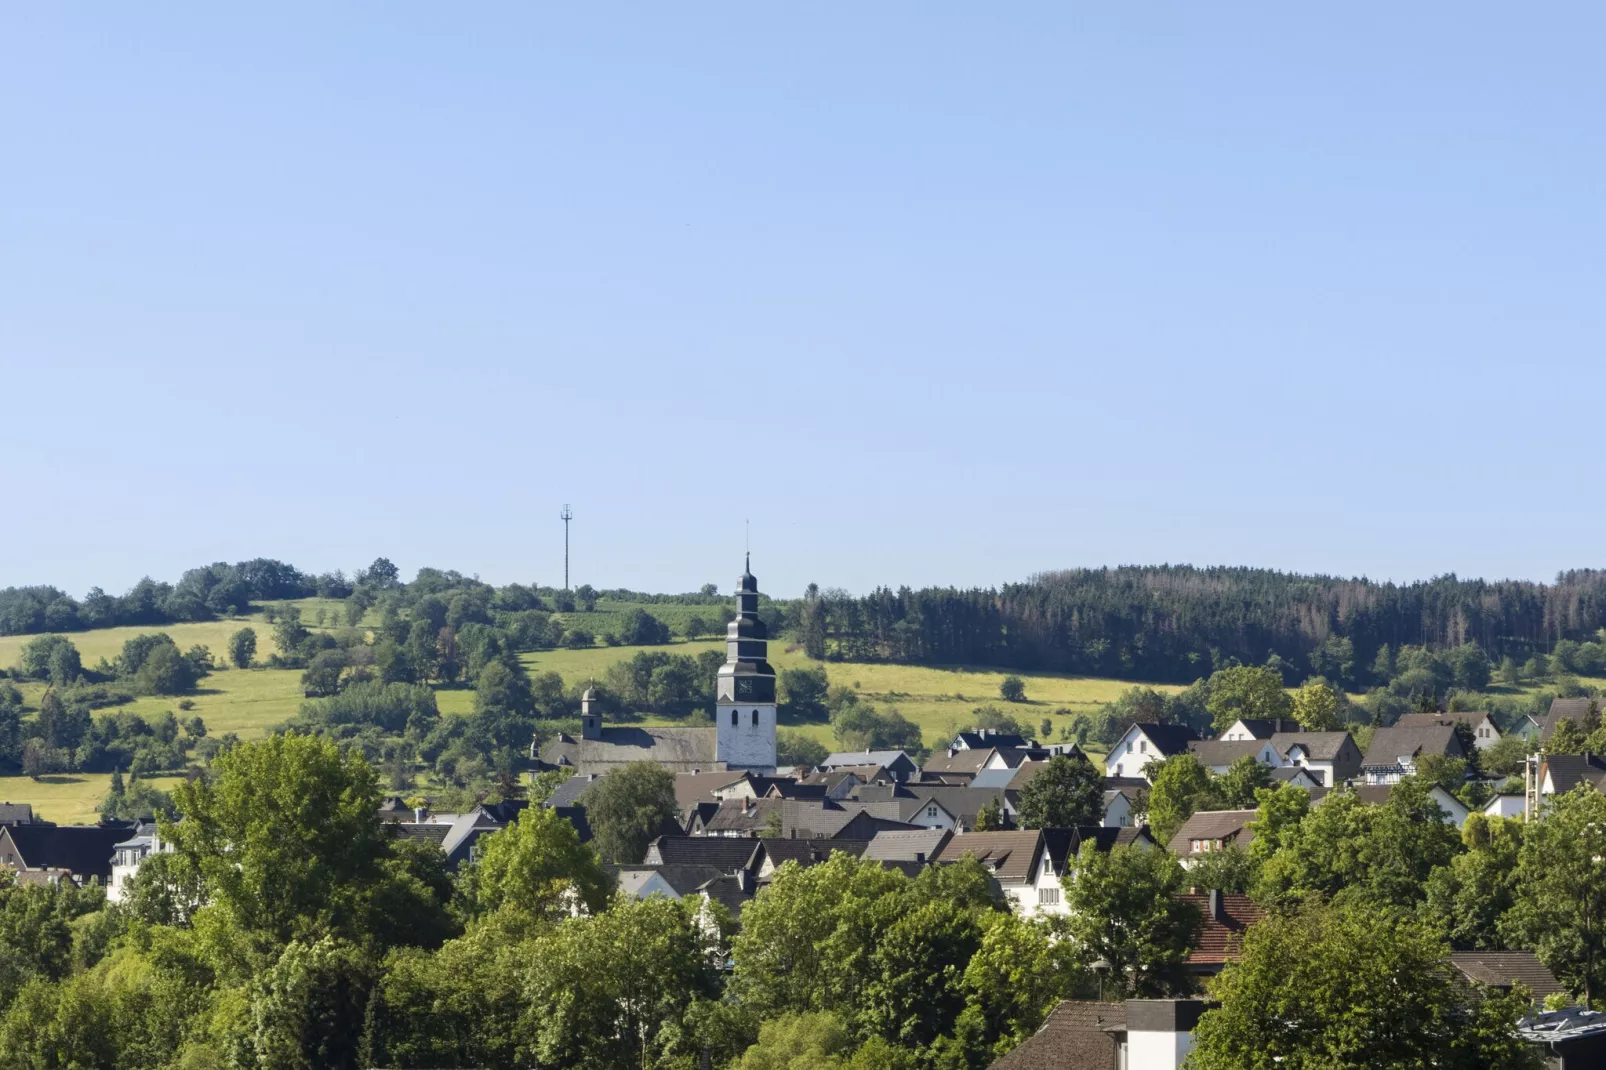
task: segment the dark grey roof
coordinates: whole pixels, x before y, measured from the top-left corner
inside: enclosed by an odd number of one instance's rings
[[[1363,765],[1383,767],[1399,765],[1399,758],[1432,755],[1462,757],[1464,752],[1452,726],[1447,723],[1421,726],[1394,726],[1377,730],[1363,760]]]
[[[1294,719],[1284,718],[1240,718],[1239,722],[1257,739],[1268,739],[1279,732],[1301,732],[1301,727]]]
[[[788,861],[795,861],[805,867],[826,861],[833,853],[842,852],[860,858],[874,840],[856,839],[792,839],[781,837],[766,837],[761,839],[754,860],[756,869],[761,867],[764,859],[768,859],[773,866],[777,867]]]
[[[1140,842],[1155,845],[1147,826],[1133,827],[1080,826],[1069,829],[1042,829],[1045,850],[1051,858],[1056,872],[1063,875],[1070,860],[1077,856],[1084,844],[1091,843],[1098,852],[1107,853],[1115,846],[1128,846]]]
[[[734,786],[744,779],[749,779],[748,774],[739,771],[719,770],[698,771],[694,772],[678,772],[673,780],[677,805],[683,813],[696,803],[713,800],[713,792]],[[763,793],[754,786],[756,794]]]
[[[652,868],[665,865],[702,865],[715,866],[723,872],[729,872],[746,867],[753,855],[755,844],[751,838],[667,836],[656,837],[649,846],[642,866]]]
[[[1565,794],[1582,783],[1589,783],[1599,791],[1606,783],[1606,757],[1593,754],[1581,755],[1548,755],[1543,758],[1543,770],[1547,773],[1554,792],[1558,794]]]
[[[724,875],[727,871],[717,866],[692,864],[673,864],[658,866],[611,866],[605,867],[620,882],[633,890],[635,882],[632,877],[639,878],[647,874],[655,873],[679,895],[684,896],[695,891],[706,882]]]
[[[878,751],[842,752],[830,754],[819,767],[828,770],[840,768],[874,767],[878,766],[890,769],[901,761],[913,767],[914,763],[903,750],[879,750]]]
[[[705,827],[708,834],[739,832],[746,834],[753,834],[763,829],[773,816],[779,822],[784,798],[743,798],[724,800],[711,817],[706,820]]]
[[[976,775],[994,754],[994,748],[966,749],[933,753],[922,766],[922,771],[926,774],[965,774]]]
[[[936,855],[953,835],[951,831],[943,829],[929,829],[920,831],[886,832],[878,833],[869,843],[862,857],[882,861],[896,860],[901,861],[929,860]]]
[[[1402,714],[1396,721],[1396,726],[1424,726],[1440,723],[1461,723],[1474,728],[1487,719],[1493,723],[1493,719],[1489,711],[1455,711],[1453,712],[1422,712]]]
[[[1277,753],[1285,758],[1291,748],[1297,745],[1303,747],[1311,760],[1329,762],[1337,759],[1351,737],[1347,731],[1330,731],[1326,732],[1288,732],[1275,734],[1270,741]]]
[[[1131,726],[1140,729],[1164,756],[1170,757],[1188,751],[1189,744],[1200,738],[1193,729],[1185,725],[1150,723],[1136,723]]]
[[[993,747],[1028,747],[1032,742],[1017,734],[985,729],[962,731],[956,737],[955,742],[964,744],[965,748],[982,749]]]
[[[1241,846],[1247,846],[1253,838],[1247,826],[1257,817],[1258,811],[1253,809],[1218,811],[1199,811],[1190,816],[1173,836],[1169,845],[1171,852],[1182,857],[1192,857],[1191,840],[1220,840],[1234,842]]]
[[[31,823],[35,820],[31,804],[5,802],[0,804],[0,824],[8,824]]]
[[[945,863],[959,861],[968,856],[973,856],[989,868],[1001,883],[1021,884],[1029,880],[1042,851],[1043,841],[1042,834],[1037,831],[1015,831],[1011,832],[973,832],[953,837],[942,848],[934,861]]]
[[[1196,740],[1189,743],[1188,749],[1204,766],[1230,765],[1241,758],[1257,756],[1267,744],[1267,740],[1257,738],[1246,740]]]
[[[655,762],[677,772],[699,769],[711,771],[716,768],[716,729],[712,727],[664,727],[606,726],[600,729],[601,739],[589,740],[561,733],[541,749],[540,760],[549,765],[572,768],[580,772],[605,772],[626,763],[645,760]]]
[[[756,892],[756,886],[745,873],[723,875],[707,881],[697,889],[711,900],[720,903],[735,918],[739,919],[745,904],[753,899]]]
[[[571,807],[558,807],[554,808],[557,815],[568,821],[575,829],[580,843],[588,843],[594,837],[583,806],[573,806]]]
[[[31,824],[0,826],[0,836],[9,836],[26,867],[32,869],[58,869],[70,871],[73,876],[81,880],[97,877],[104,881],[109,879],[115,846],[128,838],[136,826],[131,822],[89,826],[66,826]]]
[[[1561,720],[1573,720],[1581,724],[1587,715],[1590,704],[1599,700],[1588,696],[1572,698],[1554,698],[1548,711],[1540,720],[1540,742],[1547,742]]]

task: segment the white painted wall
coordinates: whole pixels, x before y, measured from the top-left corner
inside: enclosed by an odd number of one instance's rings
[[[1128,1032],[1127,1070],[1177,1070],[1182,1064],[1192,1046],[1191,1032],[1175,1033],[1153,1032]]]
[[[1132,823],[1131,808],[1130,802],[1123,793],[1117,793],[1106,806],[1105,812],[1101,824],[1105,827],[1126,827]]]
[[[1493,817],[1522,817],[1525,811],[1525,804],[1524,797],[1520,795],[1496,795],[1483,809],[1484,814]]]
[[[716,760],[723,762],[730,768],[772,772],[776,765],[776,732],[777,710],[775,704],[731,703],[720,702],[716,708]],[[755,710],[758,723],[754,725]]]

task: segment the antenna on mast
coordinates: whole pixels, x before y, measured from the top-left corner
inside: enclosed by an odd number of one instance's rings
[[[573,516],[570,506],[566,502],[561,509],[560,517],[564,523],[565,529],[564,533],[565,543],[564,576],[564,590],[569,591],[569,523]]]

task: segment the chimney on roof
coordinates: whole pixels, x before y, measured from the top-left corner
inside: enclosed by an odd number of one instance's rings
[[[425,808],[421,806],[416,806],[414,810],[415,823],[423,823],[424,821]]]
[[[1208,894],[1208,907],[1210,917],[1218,923],[1225,923],[1227,918],[1224,906],[1224,896],[1222,891],[1218,889],[1212,889]]]

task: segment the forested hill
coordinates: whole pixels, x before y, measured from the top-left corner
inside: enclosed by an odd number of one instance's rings
[[[1569,647],[1606,627],[1606,571],[1563,572],[1553,583],[1463,580],[1452,575],[1405,585],[1245,568],[1201,568],[1166,565],[1049,572],[999,589],[879,589],[864,597],[812,585],[801,600],[765,602],[765,616],[777,637],[799,642],[814,657],[943,665],[967,664],[1187,683],[1233,662],[1280,666],[1291,683],[1315,673],[1354,689],[1385,682],[1401,647],[1453,648],[1476,644],[1490,660],[1560,654],[1567,671],[1592,672],[1606,666],[1569,665]],[[404,583],[393,564],[382,557],[350,577],[338,572],[314,576],[267,558],[191,569],[175,584],[144,580],[120,597],[95,589],[80,601],[51,586],[0,589],[0,635],[65,632],[123,624],[155,625],[236,615],[258,601],[316,596],[345,601],[347,619],[358,621],[371,606],[405,612],[420,597],[462,598],[479,608],[465,619],[488,619],[497,612],[593,610],[600,599],[648,605],[721,605],[727,600],[711,583],[698,592],[676,595],[512,585],[494,587],[457,572],[426,568]]]
[[[1414,645],[1445,648],[1474,643],[1495,659],[1547,652],[1559,641],[1591,638],[1606,622],[1606,572],[1587,570],[1565,572],[1554,582],[1460,580],[1452,575],[1406,585],[1284,573],[1265,569],[1163,566],[1084,569],[1048,573],[1000,589],[880,589],[865,597],[813,590],[798,609],[800,634],[812,654],[856,660],[877,658],[935,664],[975,664],[1188,682],[1234,660],[1246,663],[1285,662],[1291,679],[1313,671],[1358,687],[1387,678],[1371,671],[1382,649]]]

